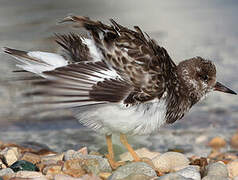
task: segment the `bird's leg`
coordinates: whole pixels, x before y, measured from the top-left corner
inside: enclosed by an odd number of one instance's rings
[[[114,169],[118,169],[116,168],[124,164],[124,162],[116,162],[114,158],[114,154],[112,142],[112,135],[106,135],[106,139],[108,150],[108,154],[106,156],[113,170]]]
[[[140,158],[128,142],[127,139],[126,135],[121,133],[120,135],[120,139],[121,143],[125,146],[132,156],[134,160],[135,161],[137,162],[140,161],[142,160]]]

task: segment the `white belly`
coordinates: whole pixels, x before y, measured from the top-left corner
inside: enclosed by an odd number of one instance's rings
[[[80,110],[74,112],[76,117],[82,124],[86,126],[102,133],[109,134],[113,133],[136,134],[141,135],[146,134],[150,134],[157,131],[165,122],[166,106],[164,99],[156,102],[151,102],[130,107],[123,107],[118,104],[111,104],[100,106],[96,106],[96,107],[85,110],[80,109]]]

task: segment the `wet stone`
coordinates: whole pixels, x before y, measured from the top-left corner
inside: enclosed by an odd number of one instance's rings
[[[20,160],[16,162],[9,167],[15,172],[22,171],[39,171],[38,167],[30,162],[22,160]]]

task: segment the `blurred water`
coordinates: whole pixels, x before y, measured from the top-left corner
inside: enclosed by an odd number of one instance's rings
[[[238,87],[237,75],[236,71],[238,67],[237,63],[238,51],[238,26],[237,22],[238,12],[238,2],[235,0],[218,0],[204,1],[200,0],[194,1],[187,0],[173,1],[159,1],[155,0],[145,1],[130,0],[130,1],[123,0],[119,1],[113,0],[89,0],[85,1],[71,0],[66,1],[62,0],[43,0],[39,1],[33,0],[0,0],[0,47],[7,46],[25,50],[33,50],[56,51],[56,45],[52,38],[54,32],[61,33],[73,31],[68,25],[57,25],[57,21],[71,13],[78,15],[89,16],[94,19],[98,19],[108,23],[108,18],[113,18],[122,24],[131,27],[138,24],[143,30],[147,32],[163,46],[167,49],[173,60],[177,63],[181,60],[196,56],[201,56],[213,60],[216,64],[218,73],[217,75],[219,80],[228,86],[237,91]],[[11,132],[7,137],[2,134],[1,139],[14,140],[15,135],[11,136],[11,133],[18,131],[27,132],[34,127],[42,123],[35,131],[41,131],[47,129],[50,131],[60,129],[75,127],[74,122],[70,116],[69,112],[63,111],[57,114],[53,113],[43,117],[38,123],[38,119],[30,120],[26,117],[22,118],[22,111],[15,103],[22,100],[18,96],[20,90],[30,88],[29,84],[23,83],[12,83],[6,79],[18,76],[10,72],[16,68],[10,56],[0,54],[1,62],[0,70],[1,74],[0,79],[0,129],[5,132]],[[191,112],[183,119],[173,125],[173,129],[188,131],[192,129],[194,130],[203,130],[216,133],[225,132],[224,136],[228,137],[238,126],[238,104],[237,97],[220,93],[212,93],[208,98],[192,108]],[[56,119],[60,116],[62,121],[58,121],[61,126],[50,125],[50,121],[54,122],[50,116]],[[171,127],[165,127],[164,131],[170,131]],[[82,127],[78,124],[77,128]],[[152,147],[156,147],[155,143]]]

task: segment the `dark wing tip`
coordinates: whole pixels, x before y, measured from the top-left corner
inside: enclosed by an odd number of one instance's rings
[[[11,55],[15,55],[22,56],[27,54],[27,52],[25,51],[18,50],[6,47],[3,47],[2,49],[4,53],[10,54]]]
[[[12,54],[12,51],[13,49],[6,47],[2,47],[2,51],[5,53],[10,54]]]

